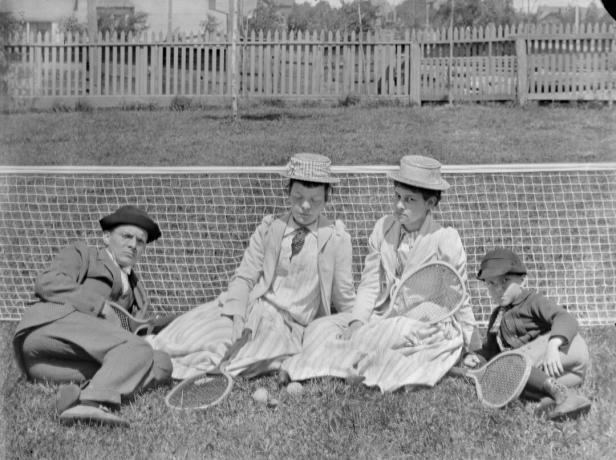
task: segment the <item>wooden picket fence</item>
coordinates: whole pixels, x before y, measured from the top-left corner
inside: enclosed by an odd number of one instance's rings
[[[614,26],[583,25],[578,28],[528,25],[445,30],[407,31],[400,36],[371,32],[361,35],[337,32],[276,33],[252,32],[240,40],[236,52],[238,92],[242,99],[266,98],[306,100],[317,99],[339,99],[351,95],[373,98],[395,99],[414,104],[426,101],[437,101],[552,100],[612,100],[616,95],[616,35]],[[167,38],[155,34],[106,36],[91,40],[85,35],[69,34],[54,36],[14,36],[5,50],[13,62],[9,76],[10,95],[13,99],[25,101],[34,106],[85,101],[97,106],[111,106],[133,102],[169,103],[176,96],[205,101],[228,101],[231,95],[230,41],[218,35],[182,34]]]

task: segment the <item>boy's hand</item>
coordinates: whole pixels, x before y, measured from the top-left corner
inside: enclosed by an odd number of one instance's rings
[[[474,368],[478,366],[481,362],[481,359],[477,354],[473,353],[468,353],[463,359],[463,364],[465,367]]]
[[[562,364],[559,349],[563,342],[562,338],[558,337],[552,337],[549,341],[546,351],[537,364],[547,374],[551,377],[557,377],[563,374],[564,370]]]

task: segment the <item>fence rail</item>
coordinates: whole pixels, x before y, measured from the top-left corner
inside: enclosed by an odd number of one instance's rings
[[[273,33],[253,32],[241,39],[238,47],[237,60],[239,96],[245,98],[327,99],[356,94],[368,97],[397,99],[410,103],[451,99],[456,101],[529,100],[612,100],[616,92],[616,28],[603,25],[584,25],[580,28],[519,26],[406,32],[401,36],[387,36],[370,32],[360,35],[337,32]],[[230,43],[224,36],[183,34],[167,38],[159,34],[108,36],[90,40],[85,34],[53,36],[15,36],[5,48],[12,62],[9,79],[10,96],[36,104],[90,100],[96,105],[135,101],[170,101],[174,96],[226,100],[231,97]]]

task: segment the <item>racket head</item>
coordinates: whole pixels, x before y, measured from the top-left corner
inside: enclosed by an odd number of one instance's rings
[[[446,262],[436,261],[424,265],[403,277],[398,284],[392,298],[393,307],[396,315],[403,316],[432,324],[440,321],[454,314],[461,306],[466,298],[466,288],[463,280],[456,270]]]
[[[181,381],[166,395],[165,402],[168,407],[177,410],[203,410],[216,405],[223,401],[231,391],[233,386],[233,379],[228,373],[217,373],[211,372],[196,375]]]
[[[477,393],[479,399],[484,405],[494,408],[499,408],[518,398],[523,390],[528,380],[531,369],[531,363],[527,356],[516,351],[510,351],[501,353],[492,359],[480,369],[466,371],[467,375],[471,377],[475,380]]]

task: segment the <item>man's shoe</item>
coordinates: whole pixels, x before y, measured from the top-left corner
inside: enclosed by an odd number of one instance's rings
[[[97,407],[88,405],[80,404],[66,410],[60,414],[59,418],[62,423],[68,424],[72,424],[78,421],[103,425],[118,426],[128,427],[130,425],[128,421],[111,413],[107,408],[101,405]]]
[[[590,409],[591,403],[589,399],[570,390],[569,390],[566,399],[561,403],[557,403],[552,411],[548,415],[548,419],[554,421],[563,421],[567,419],[572,419],[587,413]]]
[[[65,411],[75,406],[79,403],[79,399],[81,391],[80,387],[75,384],[69,384],[67,385],[62,385],[59,389],[56,395],[55,402],[55,408],[57,414],[61,414]]]

